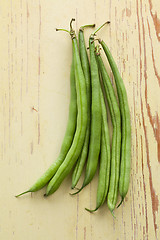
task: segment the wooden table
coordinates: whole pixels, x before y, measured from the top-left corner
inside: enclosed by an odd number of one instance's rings
[[[55,1],[47,0],[10,1],[0,1],[0,134],[0,210],[0,240],[40,240],[44,239],[51,240],[123,240],[160,239],[160,211],[159,207],[160,191],[160,79],[160,2],[155,0],[117,1],[119,0],[79,1],[63,0]],[[106,41],[117,63],[127,90],[131,114],[132,134],[132,163],[130,187],[124,203],[120,208],[115,210],[116,219],[114,219],[105,204],[94,214],[90,214],[83,209],[87,207],[94,208],[97,187],[98,173],[90,184],[78,195],[73,197],[68,194],[71,190],[71,176],[67,177],[57,192],[49,198],[43,198],[45,189],[33,194],[29,194],[17,199],[13,196],[28,189],[57,157],[61,146],[67,122],[70,93],[69,84],[69,77],[71,61],[71,41],[69,35],[62,32],[57,33],[54,28],[59,27],[69,28],[69,22],[72,17],[76,18],[76,29],[85,24],[96,23],[97,26],[110,19],[111,24],[103,28],[98,35]],[[92,30],[88,28],[85,32],[86,42]],[[78,185],[82,184],[83,176]]]

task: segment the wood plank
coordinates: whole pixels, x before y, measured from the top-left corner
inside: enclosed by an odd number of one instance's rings
[[[31,239],[39,239],[92,240],[151,239],[160,239],[160,231],[159,227],[160,211],[159,207],[160,197],[159,179],[160,173],[160,105],[159,101],[160,91],[160,70],[159,66],[160,58],[160,5],[158,1],[150,0],[142,1],[120,0],[61,1],[34,0],[0,1],[0,74],[1,78],[0,97],[0,180],[1,184],[0,205],[1,210],[0,219],[0,239],[26,240]],[[69,22],[72,17],[76,18],[76,30],[82,25],[95,22],[97,26],[108,20],[112,21],[110,25],[104,27],[98,35],[106,41],[117,63],[127,90],[131,114],[132,132],[132,161],[131,178],[129,191],[123,205],[115,211],[116,219],[113,218],[107,207],[106,202],[95,214],[90,214],[83,209],[87,207],[94,208],[97,186],[98,172],[93,180],[79,195],[72,197],[68,194],[71,190],[71,176],[68,176],[55,194],[47,198],[43,198],[45,188],[35,194],[29,194],[17,199],[13,196],[28,188],[47,168],[58,155],[63,138],[67,122],[70,92],[69,87],[69,76],[71,61],[71,40],[67,34],[54,31],[56,27],[69,28]],[[86,41],[92,30],[88,28],[85,33]],[[103,53],[104,60],[109,71],[109,67]],[[82,185],[83,175],[78,186]]]

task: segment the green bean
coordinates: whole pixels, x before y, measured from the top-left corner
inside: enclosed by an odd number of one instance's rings
[[[108,126],[107,119],[107,113],[102,90],[100,90],[101,98],[102,117],[102,128],[101,135],[102,133],[101,142],[100,163],[99,175],[97,192],[96,207],[94,210],[91,210],[86,208],[89,212],[93,212],[97,210],[104,202],[106,198],[108,191],[109,184],[110,170],[110,139]]]
[[[114,91],[114,90],[105,67],[99,51],[99,47],[97,47],[97,52],[96,52],[98,64],[101,73],[105,91],[109,108],[110,111],[113,128],[112,141],[111,162],[111,173],[110,178],[109,189],[107,199],[107,203],[110,210],[112,214],[117,202],[118,187],[119,177],[120,157],[121,141],[121,123],[120,112],[116,97]]]
[[[129,107],[126,90],[122,79],[117,66],[114,60],[112,55],[104,41],[99,40],[99,41],[102,46],[107,57],[114,76],[115,82],[116,84],[119,101],[121,114],[122,122],[122,138],[121,159],[120,171],[119,188],[119,192],[121,196],[121,201],[119,205],[120,206],[124,199],[128,191],[130,178],[131,158],[131,131],[130,114]]]
[[[99,155],[100,151],[101,133],[101,112],[100,91],[100,85],[98,67],[95,56],[95,44],[93,43],[92,42],[94,38],[92,34],[89,40],[90,58],[91,78],[92,93],[91,114],[91,132],[90,139],[89,152],[84,181],[83,183],[83,187],[90,183],[94,176],[97,169]]]
[[[86,82],[87,98],[87,106],[88,112],[87,127],[85,139],[82,151],[80,156],[77,162],[74,170],[72,176],[72,190],[77,184],[77,183],[79,180],[82,173],[83,168],[86,161],[87,156],[88,152],[89,139],[90,135],[90,112],[91,96],[91,92],[90,94],[91,88],[90,73],[90,69],[88,57],[86,48],[85,44],[84,33],[84,28],[89,27],[94,27],[95,25],[95,24],[93,25],[88,25],[82,26],[79,30],[79,44],[80,56],[82,67],[84,74]]]
[[[35,192],[39,190],[45,186],[53,176],[56,172],[57,170],[64,160],[71,146],[74,136],[76,128],[77,114],[77,101],[76,86],[75,82],[74,63],[72,59],[72,62],[70,74],[70,98],[69,113],[67,126],[64,138],[62,143],[60,152],[58,157],[47,170],[35,183],[30,189],[16,196],[17,197],[26,193],[31,192]]]
[[[74,195],[80,192],[84,187],[90,183],[94,176],[97,169],[98,162],[100,150],[101,134],[101,113],[100,92],[100,87],[99,74],[98,67],[95,54],[95,50],[94,37],[97,32],[106,24],[110,22],[108,21],[95,30],[91,35],[89,39],[90,60],[91,78],[91,96],[92,100],[91,105],[91,129],[90,138],[89,151],[87,164],[86,168],[85,177],[81,188],[76,192],[70,195]]]
[[[82,187],[75,193],[71,194],[73,195],[79,193],[84,187],[90,183],[94,176],[97,169],[98,162],[100,150],[101,134],[101,112],[100,91],[100,86],[99,77],[98,66],[96,61],[95,52],[95,45],[93,41],[94,39],[94,35],[91,35],[89,40],[90,58],[91,78],[92,99],[91,108],[91,129],[90,138],[89,151],[86,169],[85,174],[85,176]]]
[[[85,79],[82,68],[80,59],[79,52],[76,35],[72,28],[72,21],[75,19],[72,19],[70,25],[71,27],[70,32],[68,31],[71,35],[73,52],[74,59],[75,77],[76,81],[77,99],[78,114],[77,117],[77,125],[75,134],[72,145],[71,145],[70,149],[67,154],[65,159],[59,168],[56,173],[50,181],[47,187],[46,193],[45,195],[47,196],[53,193],[58,189],[65,177],[69,174],[76,162],[82,150],[83,145],[86,133],[87,123],[87,103],[86,86]]]

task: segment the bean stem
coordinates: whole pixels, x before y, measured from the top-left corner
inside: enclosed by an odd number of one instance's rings
[[[86,28],[91,27],[91,28],[96,26],[94,25],[96,24],[87,24],[89,25],[85,25],[81,26],[79,30],[82,31]]]
[[[108,21],[104,23],[99,27],[92,33],[93,37],[104,25],[105,27],[105,25],[110,23],[110,21]]]
[[[56,31],[64,31],[70,34],[70,31],[69,30],[56,28]]]

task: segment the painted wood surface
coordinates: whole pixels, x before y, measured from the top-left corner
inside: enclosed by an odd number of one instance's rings
[[[69,240],[85,240],[160,239],[160,141],[160,32],[160,2],[155,0],[125,0],[73,1],[69,0],[49,1],[41,0],[11,1],[0,1],[0,150],[0,210],[0,239],[27,240],[39,239],[56,240],[62,239]],[[108,44],[121,72],[127,90],[131,114],[132,134],[132,163],[130,188],[124,203],[120,208],[115,211],[116,219],[114,219],[105,204],[94,214],[90,214],[84,210],[85,206],[93,208],[95,204],[98,174],[93,180],[79,195],[72,197],[68,194],[71,190],[71,176],[67,177],[57,192],[49,198],[43,198],[45,189],[33,194],[29,194],[17,199],[13,196],[28,189],[57,157],[59,152],[67,123],[69,100],[69,76],[71,61],[71,40],[67,34],[54,31],[56,27],[68,28],[71,17],[76,17],[76,29],[82,25],[95,22],[97,26],[108,20],[112,21],[110,26],[106,26],[99,34]],[[85,33],[86,42],[92,30],[88,29]],[[83,176],[78,185],[81,186]]]

